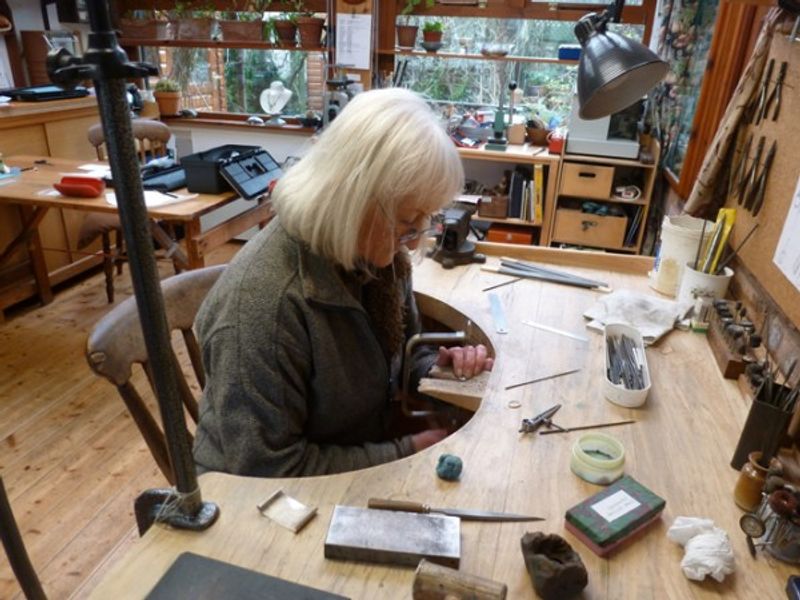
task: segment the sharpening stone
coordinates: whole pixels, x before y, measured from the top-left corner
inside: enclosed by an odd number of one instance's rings
[[[396,511],[379,510],[337,505],[334,509],[324,549],[326,558],[363,561],[416,567],[422,558],[449,567],[458,568],[460,560],[460,519],[456,517]]]

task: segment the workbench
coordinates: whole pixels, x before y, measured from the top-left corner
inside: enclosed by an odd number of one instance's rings
[[[323,549],[332,511],[337,504],[365,507],[370,497],[418,500],[437,507],[459,507],[532,514],[547,518],[537,523],[495,523],[461,522],[461,570],[508,584],[508,599],[536,598],[519,549],[522,534],[536,530],[562,535],[580,554],[590,575],[584,598],[624,600],[713,598],[721,596],[740,599],[783,598],[786,578],[797,569],[765,557],[751,558],[737,522],[742,514],[731,497],[738,474],[729,465],[749,405],[734,383],[721,378],[703,334],[674,331],[646,352],[654,385],[644,407],[626,410],[603,399],[603,336],[585,331],[582,313],[596,301],[601,292],[524,280],[492,290],[501,298],[510,330],[506,335],[495,334],[485,288],[509,277],[481,271],[478,264],[447,270],[427,259],[415,268],[415,290],[449,304],[467,327],[478,327],[489,336],[497,357],[482,403],[470,421],[447,439],[409,458],[361,471],[314,478],[261,479],[211,473],[199,477],[203,498],[217,503],[222,511],[218,522],[205,532],[178,531],[156,524],[108,572],[91,597],[100,599],[144,597],[180,553],[189,551],[358,599],[410,598],[414,569],[325,560]],[[571,449],[580,432],[544,436],[518,433],[521,421],[559,402],[563,405],[553,421],[565,427],[635,418],[637,423],[605,430],[623,443],[626,451],[625,472],[667,500],[662,518],[637,540],[608,559],[599,558],[564,528],[564,511],[602,489],[578,478],[569,469]],[[650,258],[490,244],[480,248],[494,264],[502,254],[559,266],[567,271],[606,281],[615,289],[627,288],[651,293],[645,274],[653,266]],[[667,539],[666,530],[678,515],[708,517],[728,532],[736,555],[736,572],[724,581],[689,582],[680,571],[683,548]],[[261,516],[255,506],[279,489],[318,509],[318,515],[296,535]],[[435,476],[436,459],[444,452],[460,455],[465,467],[459,482],[444,482]],[[506,391],[505,386],[577,367],[583,369],[576,374]],[[588,343],[526,326],[525,319],[589,336]]]

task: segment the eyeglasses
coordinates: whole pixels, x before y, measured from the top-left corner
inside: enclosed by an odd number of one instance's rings
[[[413,228],[406,233],[397,238],[398,242],[402,245],[424,237],[428,237],[438,232],[438,227],[434,225],[420,230]]]

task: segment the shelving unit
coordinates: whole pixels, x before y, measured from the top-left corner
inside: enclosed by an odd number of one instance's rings
[[[505,151],[487,150],[483,147],[475,149],[471,148],[459,148],[459,154],[463,160],[508,164],[511,169],[515,165],[531,165],[542,164],[545,168],[545,179],[542,224],[516,218],[498,218],[474,216],[475,220],[490,222],[494,225],[503,225],[512,226],[515,230],[538,235],[538,245],[548,245],[554,212],[553,208],[559,169],[560,155],[548,153],[547,148],[526,144],[520,145],[509,145]],[[469,165],[464,165],[468,178],[470,174]],[[532,234],[534,241],[537,236]]]
[[[569,244],[627,253],[640,253],[647,221],[660,151],[658,144],[654,141],[650,150],[653,156],[653,163],[644,163],[637,160],[620,159],[589,155],[562,154],[558,180],[558,191],[555,197],[549,240],[553,244]],[[582,211],[582,204],[587,201],[622,208],[623,215],[602,215]],[[641,189],[641,197],[635,200],[624,200],[614,196],[613,191],[617,186],[634,184]]]
[[[192,47],[215,48],[248,49],[275,50],[281,50],[303,52],[324,52],[328,50],[323,47],[315,48],[287,47],[265,41],[235,40],[230,41],[206,39],[153,39],[121,38],[118,43],[122,46],[167,47]]]
[[[419,57],[430,57],[450,59],[486,60],[510,62],[555,64],[566,65],[578,65],[578,60],[562,60],[557,58],[547,57],[530,57],[509,55],[503,56],[487,55],[476,53],[440,52],[428,52],[423,50],[396,48],[394,49],[385,49],[377,51],[379,55],[395,55]]]

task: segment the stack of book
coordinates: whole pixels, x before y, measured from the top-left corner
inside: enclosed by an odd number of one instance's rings
[[[543,218],[544,190],[544,166],[540,164],[535,164],[532,169],[527,166],[517,166],[511,174],[509,184],[508,217],[532,222],[536,224],[542,224]]]

